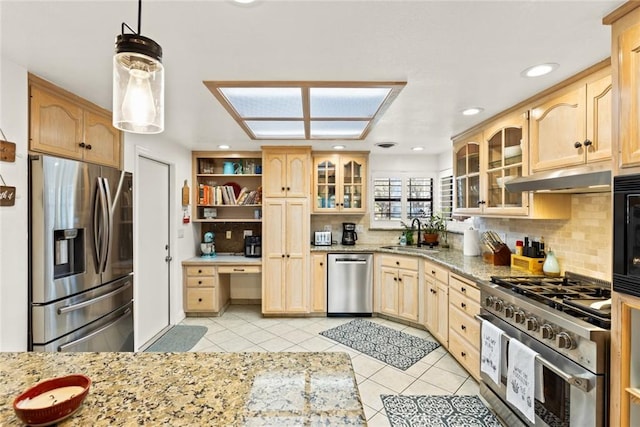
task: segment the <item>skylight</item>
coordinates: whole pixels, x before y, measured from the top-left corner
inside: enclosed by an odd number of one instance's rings
[[[255,140],[276,139],[322,139],[331,140],[340,139],[361,140],[365,138],[377,121],[406,84],[406,82],[238,82],[204,81],[205,85],[251,138]]]

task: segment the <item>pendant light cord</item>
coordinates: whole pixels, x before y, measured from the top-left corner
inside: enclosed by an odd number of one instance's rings
[[[138,13],[137,32],[132,29],[129,25],[124,22],[122,23],[121,28],[121,34],[124,34],[125,30],[125,27],[130,30],[133,34],[141,35],[141,24],[142,4],[142,0],[138,0]]]

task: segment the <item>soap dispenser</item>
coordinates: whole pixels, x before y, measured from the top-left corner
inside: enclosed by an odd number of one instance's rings
[[[560,267],[557,258],[553,252],[550,248],[547,252],[545,260],[542,268],[544,275],[554,277],[560,276]]]

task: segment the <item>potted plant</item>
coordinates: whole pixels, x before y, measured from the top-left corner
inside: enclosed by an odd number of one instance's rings
[[[405,239],[406,245],[413,245],[414,243],[414,233],[415,229],[411,226],[408,225],[403,222],[405,221],[401,221],[401,223],[404,228],[403,232],[401,233],[404,235]]]
[[[439,214],[432,214],[423,222],[424,238],[424,242],[428,244],[433,244],[437,243],[441,232],[442,233],[446,234],[446,222],[443,217]]]

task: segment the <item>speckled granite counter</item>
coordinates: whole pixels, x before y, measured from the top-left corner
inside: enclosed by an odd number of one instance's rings
[[[375,252],[390,253],[400,255],[415,256],[431,260],[448,268],[454,272],[474,280],[487,281],[493,276],[532,275],[525,271],[513,269],[509,266],[494,266],[484,262],[481,256],[464,256],[462,251],[450,249],[442,249],[430,250],[413,246],[407,247],[387,248],[380,245],[373,245],[358,244],[351,246],[338,245],[328,246],[311,246],[311,252]]]
[[[90,392],[79,411],[58,425],[65,426],[159,425],[263,426],[336,425],[362,426],[366,423],[350,359],[346,353],[0,353],[0,425],[20,425],[12,407],[13,399],[27,388],[44,379],[75,373],[85,374],[93,380]]]

